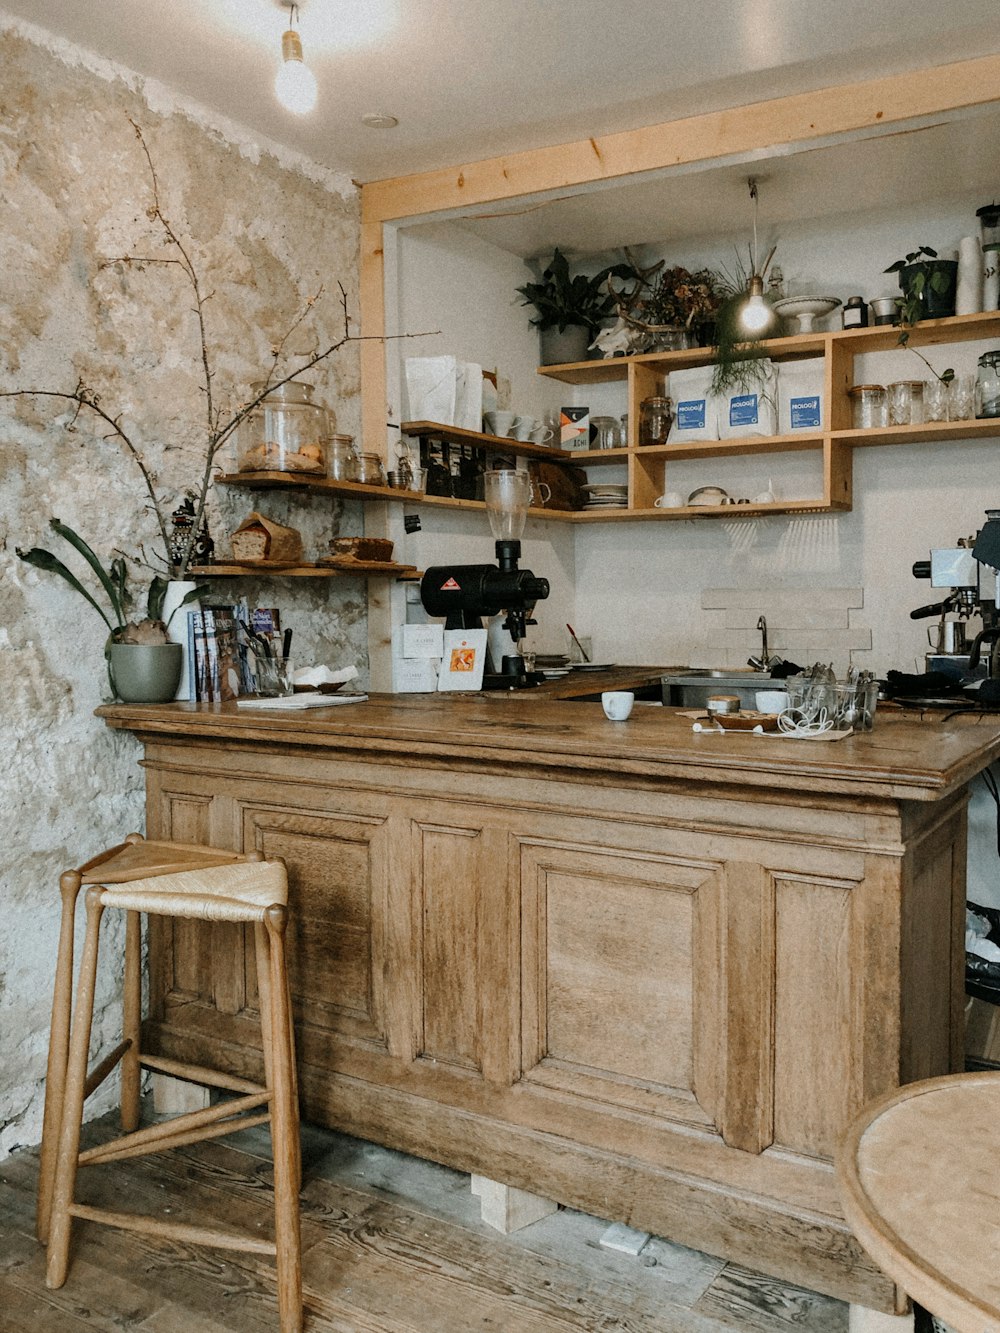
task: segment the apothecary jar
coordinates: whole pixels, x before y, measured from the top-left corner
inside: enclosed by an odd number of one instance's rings
[[[325,476],[327,472],[327,445],[334,426],[332,415],[322,404],[314,401],[314,385],[299,381],[289,381],[270,390],[239,426],[237,435],[238,471],[274,471]],[[251,384],[251,396],[256,399],[268,387],[264,381]]]
[[[662,445],[666,443],[673,420],[672,401],[669,396],[650,396],[640,403],[638,442],[640,446]]]

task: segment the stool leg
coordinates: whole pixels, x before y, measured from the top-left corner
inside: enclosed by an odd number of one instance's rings
[[[123,989],[123,1037],[131,1043],[122,1060],[120,1116],[122,1130],[127,1133],[135,1131],[139,1127],[140,1113],[140,1069],[141,989],[141,916],[139,912],[130,910],[126,913],[125,967]]]
[[[54,987],[45,1091],[43,1127],[40,1157],[36,1223],[36,1234],[43,1244],[47,1243],[54,1177],[67,1065],[72,1002],[73,956],[75,906],[81,885],[81,876],[78,870],[65,871],[60,880],[62,907],[60,933]]]
[[[74,1008],[57,1158],[51,1207],[46,1284],[50,1288],[59,1288],[64,1284],[67,1272],[71,1221],[69,1209],[72,1204],[78,1160],[96,982],[100,925],[103,912],[101,885],[88,888],[86,899],[87,925],[76,1000]]]
[[[288,916],[286,907],[274,905],[267,909],[266,916],[270,957],[270,1012],[271,1064],[273,1077],[271,1106],[275,1201],[275,1230],[280,1333],[302,1333],[302,1319],[300,1220],[298,1190],[301,1169],[300,1160],[298,1108],[293,1099],[294,1052],[292,1046],[284,942]]]

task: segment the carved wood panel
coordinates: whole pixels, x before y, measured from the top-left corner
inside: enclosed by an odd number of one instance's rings
[[[700,910],[702,897],[714,898],[718,890],[718,867],[712,863],[532,841],[521,846],[522,964],[522,1059],[525,1079],[600,1101],[709,1125],[711,1120],[695,1101],[696,1013],[715,1009],[711,975],[694,963],[717,952],[710,935],[717,920],[717,909]]]
[[[290,914],[288,961],[295,1014],[306,1026],[371,1039],[385,1046],[385,979],[381,969],[386,950],[388,875],[386,819],[365,815],[327,815],[296,813],[243,805],[244,848],[256,848],[269,857],[282,857],[288,869]],[[255,979],[251,970],[249,994],[256,1005]]]

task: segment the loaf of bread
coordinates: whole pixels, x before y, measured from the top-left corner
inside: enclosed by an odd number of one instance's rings
[[[393,544],[392,540],[363,537],[338,537],[330,540],[329,545],[331,556],[350,557],[362,561],[387,562],[392,560]]]

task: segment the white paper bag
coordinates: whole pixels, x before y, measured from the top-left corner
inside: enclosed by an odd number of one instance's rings
[[[778,413],[777,434],[791,434],[800,431],[821,431],[824,427],[823,393],[824,385],[824,358],[818,357],[797,361],[784,362],[777,368],[778,386]]]
[[[455,356],[439,356],[435,357],[411,357],[405,359],[405,373],[408,403],[407,419],[413,421],[429,421],[447,425],[455,425],[457,382],[457,365]]]
[[[711,393],[711,384],[714,372],[712,365],[670,372],[669,381],[669,391],[672,398],[675,417],[668,436],[668,443],[704,440],[715,440],[719,438],[718,401]]]
[[[455,415],[453,425],[460,428],[478,432],[482,430],[483,404],[483,380],[482,367],[474,363],[456,362],[456,392]]]
[[[773,363],[765,358],[759,364],[760,374],[748,389],[732,388],[722,395],[720,401],[718,439],[728,439],[759,436],[772,436],[777,434],[777,383]]]

